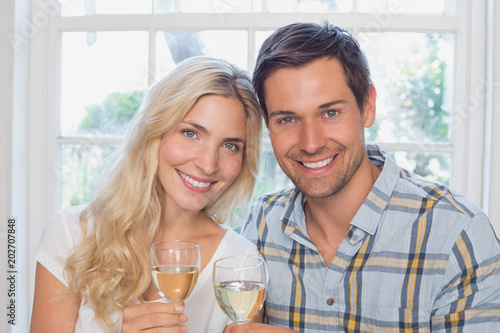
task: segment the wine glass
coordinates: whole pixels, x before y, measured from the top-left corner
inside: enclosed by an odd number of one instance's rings
[[[174,241],[161,241],[153,243],[151,249],[151,270],[153,282],[158,292],[163,299],[169,303],[180,304],[186,300],[194,289],[200,270],[200,256],[199,247],[197,242],[176,240]]]
[[[218,303],[223,312],[227,315],[230,320],[238,324],[243,324],[251,321],[259,312],[263,305],[265,298],[268,279],[266,262],[260,257],[254,256],[233,256],[220,259],[214,263],[213,280],[215,295]]]

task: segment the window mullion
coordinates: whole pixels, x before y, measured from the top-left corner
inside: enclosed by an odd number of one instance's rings
[[[212,29],[246,29],[250,28],[267,29],[273,29],[294,22],[313,22],[322,23],[326,16],[322,13],[225,13],[222,21],[219,14],[215,13],[201,14],[184,13],[182,14],[98,15],[83,17],[60,17],[55,19],[58,27],[63,31],[111,31],[148,30],[153,27],[158,30],[167,30],[176,29],[189,30]],[[348,29],[357,28],[370,31],[384,31],[445,32],[451,32],[455,31],[459,23],[457,16],[440,15],[438,20],[436,15],[410,15],[387,11],[378,13],[361,13],[354,15],[347,13],[332,13],[328,15],[328,19],[335,24]]]
[[[148,55],[148,72],[147,83],[148,87],[153,85],[156,80],[156,38],[157,30],[156,30],[152,28],[149,31]]]
[[[247,61],[248,65],[247,66],[249,70],[253,70],[255,63],[256,51],[256,47],[255,42],[256,44],[255,35],[255,29],[253,28],[249,28],[248,31],[248,36],[247,57]]]
[[[124,142],[124,138],[120,136],[113,136],[70,136],[58,137],[56,141],[59,147],[63,145],[89,145],[110,146],[114,146],[119,145]]]

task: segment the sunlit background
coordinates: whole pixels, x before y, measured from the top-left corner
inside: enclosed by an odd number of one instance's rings
[[[0,166],[0,209],[16,219],[17,310],[18,320],[15,326],[0,322],[0,332],[27,332],[33,294],[35,264],[32,254],[46,222],[58,209],[92,201],[112,151],[123,141],[122,130],[137,109],[147,89],[165,75],[180,61],[194,55],[204,54],[223,58],[252,72],[259,47],[268,35],[278,27],[294,22],[322,22],[327,20],[348,30],[357,38],[367,56],[378,95],[376,123],[365,131],[366,141],[379,143],[405,168],[448,185],[468,197],[488,213],[496,230],[500,233],[500,209],[495,204],[500,196],[500,132],[493,130],[500,126],[498,115],[500,76],[500,4],[495,0],[143,0],[0,0],[0,33],[8,38],[0,39],[0,98],[3,107],[0,113],[0,140],[2,155]],[[262,137],[264,146],[258,180],[253,196],[292,185],[276,163],[266,130]],[[0,226],[0,243],[5,245],[6,234]],[[7,304],[7,293],[0,293],[0,302]],[[7,280],[2,280],[0,289],[7,290]],[[6,268],[7,259],[0,261],[0,268]]]
[[[80,16],[165,13],[248,14],[262,13],[279,15],[298,13],[324,13],[322,20],[330,19],[329,13],[346,15],[365,14],[374,15],[361,28],[349,29],[356,36],[367,55],[372,72],[372,77],[378,92],[377,120],[374,126],[366,131],[366,140],[381,144],[388,143],[391,155],[403,166],[422,175],[450,185],[452,162],[450,156],[452,130],[451,126],[455,49],[454,34],[440,32],[380,31],[397,14],[411,14],[456,15],[455,1],[436,1],[298,0],[226,1],[160,0],[151,1],[73,0],[63,4],[61,13],[67,20],[76,19]],[[163,30],[159,27],[148,31],[70,31],[61,33],[60,138],[60,207],[90,202],[109,154],[120,141],[119,131],[132,117],[148,87],[166,74],[179,62],[188,57],[202,54],[223,58],[250,71],[260,45],[272,30],[255,28],[251,29],[228,28],[182,29]],[[291,185],[277,164],[265,132],[263,153],[259,179],[254,196]],[[427,144],[426,149],[420,148],[423,143]]]

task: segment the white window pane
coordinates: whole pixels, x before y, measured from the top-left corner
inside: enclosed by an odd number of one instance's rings
[[[352,0],[268,0],[268,10],[271,12],[330,12],[350,12],[352,9]]]
[[[152,12],[152,0],[85,0],[85,2],[95,2],[96,13],[101,14],[146,14]]]
[[[258,54],[261,47],[265,40],[272,34],[273,30],[270,30],[266,31],[256,31],[255,34],[255,59],[257,59]]]
[[[81,145],[61,145],[61,166],[58,171],[60,172],[61,200],[61,208],[81,204],[88,204],[94,198],[96,189],[102,182],[103,172],[110,158],[110,156],[115,147],[109,146]]]
[[[147,14],[152,12],[152,0],[58,0],[62,5],[61,12],[63,16],[76,16],[102,14]]]
[[[431,154],[423,152],[405,152],[399,151],[389,153],[400,166],[419,175],[442,183],[450,186],[451,155],[447,154]]]
[[[153,0],[153,12],[156,13],[171,13],[175,12],[175,0]]]
[[[82,127],[81,122],[98,107],[104,107],[105,101],[114,93],[128,94],[134,98],[133,91],[143,91],[147,86],[148,36],[146,32],[113,32],[79,33],[64,33],[62,40],[61,97],[61,134],[66,135],[97,134],[113,134],[117,128],[113,116],[109,117],[109,127],[102,123],[100,129]]]
[[[422,142],[433,143],[437,142],[450,143],[451,121],[451,103],[453,75],[454,44],[452,35],[413,33],[364,33],[359,35],[358,39],[367,56],[374,84],[377,89],[377,117],[374,126],[366,130],[367,140],[400,143],[418,143]]]
[[[280,190],[287,187],[293,186],[293,184],[289,178],[284,174],[276,160],[272,147],[271,147],[270,143],[263,145],[257,179],[254,189],[253,197],[255,198],[260,195],[274,191]]]
[[[252,11],[256,12],[261,11],[261,0],[212,0],[208,1],[204,0],[180,0],[182,12],[213,13],[233,13],[252,12]]]
[[[205,55],[222,58],[238,66],[243,69],[247,69],[247,65],[248,53],[247,49],[248,41],[248,33],[245,31],[204,31],[200,33],[200,38],[205,47],[204,52]]]
[[[456,0],[421,0],[417,1],[413,0],[401,0],[397,1],[391,0],[359,0],[358,9],[361,12],[369,12],[388,11],[395,14],[400,13],[418,13],[441,14],[445,14],[454,15],[456,12]]]
[[[85,15],[85,7],[84,0],[65,0],[63,1],[58,1],[61,5],[61,15],[64,16],[81,16]]]
[[[156,79],[162,78],[167,73],[178,63],[183,60],[192,56],[203,55],[211,56],[224,59],[238,66],[243,69],[247,69],[247,42],[248,36],[246,31],[212,31],[190,32],[157,32],[157,75]]]

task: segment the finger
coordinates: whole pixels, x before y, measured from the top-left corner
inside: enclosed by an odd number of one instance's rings
[[[139,316],[129,316],[123,319],[122,326],[122,332],[126,333],[131,332],[137,332],[143,330],[147,330],[155,328],[162,328],[161,332],[175,332],[179,331],[179,327],[169,327],[174,326],[187,322],[188,317],[184,314],[175,314],[160,312],[154,312],[152,313],[147,313],[143,315]]]
[[[149,333],[183,333],[188,332],[188,330],[187,326],[183,325],[178,325],[180,326],[163,327],[159,327],[148,330],[144,331],[146,332]]]
[[[231,325],[227,325],[224,330],[223,333],[231,333],[232,331],[231,327],[232,328],[235,324],[229,324]]]
[[[184,309],[184,305],[179,305],[157,302],[153,302],[149,303],[145,303],[137,304],[127,307],[124,311],[123,315],[124,319],[127,318],[142,316],[146,314],[153,313],[164,313],[179,314],[183,313]]]
[[[231,325],[226,326],[223,332],[224,333],[233,333],[242,332],[246,332],[245,329],[245,325],[239,325],[235,323],[229,324]]]

